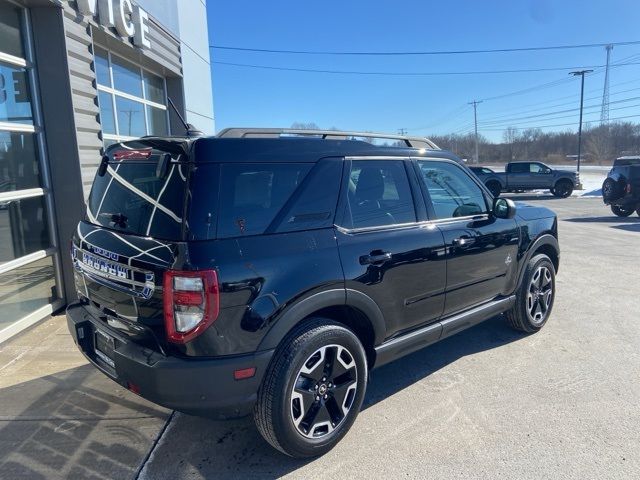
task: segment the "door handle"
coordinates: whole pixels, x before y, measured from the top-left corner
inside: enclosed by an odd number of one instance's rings
[[[465,248],[475,243],[475,238],[465,235],[462,236],[452,240],[453,245],[457,247]]]
[[[359,260],[361,265],[372,264],[372,265],[384,263],[386,261],[391,259],[393,255],[389,252],[380,250],[373,250],[370,254],[361,256]]]

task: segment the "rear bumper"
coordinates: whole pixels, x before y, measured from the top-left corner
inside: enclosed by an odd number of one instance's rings
[[[258,389],[272,355],[272,350],[246,355],[227,357],[196,359],[166,356],[136,344],[109,328],[102,322],[94,317],[80,304],[75,303],[67,308],[67,321],[69,330],[79,348],[88,360],[109,377],[124,387],[161,406],[192,414],[220,418],[231,418],[249,414],[255,403]],[[95,352],[95,330],[100,330],[114,338],[114,347],[110,365]],[[256,374],[250,379],[234,380],[234,370],[256,367]]]

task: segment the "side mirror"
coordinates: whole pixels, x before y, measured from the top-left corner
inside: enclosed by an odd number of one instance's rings
[[[516,211],[516,205],[512,200],[504,198],[499,197],[494,199],[493,206],[493,214],[496,218],[507,219],[511,219],[515,217]]]

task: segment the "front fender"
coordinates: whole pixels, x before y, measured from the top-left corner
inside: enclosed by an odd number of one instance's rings
[[[550,233],[544,233],[536,238],[531,244],[522,258],[520,263],[517,283],[516,288],[521,285],[526,269],[528,263],[536,251],[542,247],[551,248],[557,256],[559,262],[560,254],[560,249],[558,241],[556,237]]]

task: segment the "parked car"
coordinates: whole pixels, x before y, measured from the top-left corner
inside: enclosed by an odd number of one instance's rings
[[[192,414],[228,418],[253,413],[258,430],[272,446],[293,457],[313,457],[327,452],[346,434],[356,419],[365,395],[369,371],[501,313],[516,330],[535,333],[548,321],[555,298],[555,277],[559,264],[556,215],[545,207],[517,206],[509,199],[493,199],[483,185],[450,153],[434,149],[374,147],[366,142],[299,138],[230,138],[146,138],[114,144],[107,149],[93,183],[84,220],[79,223],[71,245],[78,301],[67,307],[68,328],[81,351],[99,370],[127,389],[159,405]]]
[[[640,157],[632,157],[628,156],[619,158],[614,161],[613,167],[609,172],[607,177],[604,181],[602,186],[603,200],[606,205],[610,205],[612,212],[619,217],[629,217],[635,210],[640,217]]]
[[[475,172],[495,197],[499,196],[501,192],[510,192],[549,189],[552,194],[561,198],[569,197],[573,191],[580,184],[578,174],[573,171],[559,170],[553,169],[540,162],[509,162],[505,168],[505,172],[495,172],[483,166],[480,171]]]

